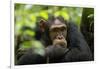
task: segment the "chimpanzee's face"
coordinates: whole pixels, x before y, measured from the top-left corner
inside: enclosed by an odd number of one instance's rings
[[[50,37],[52,41],[53,45],[65,45],[63,46],[67,45],[66,37],[67,35],[67,29],[66,25],[59,20],[60,19],[56,19],[55,18],[54,23],[53,22],[49,30],[50,34]]]

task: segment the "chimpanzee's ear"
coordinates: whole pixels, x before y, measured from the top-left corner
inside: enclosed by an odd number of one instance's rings
[[[45,30],[47,21],[43,19],[41,19],[39,25],[40,28],[43,33]]]

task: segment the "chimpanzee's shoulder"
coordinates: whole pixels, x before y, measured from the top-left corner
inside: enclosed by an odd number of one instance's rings
[[[78,27],[75,22],[71,21],[68,21],[67,23],[68,27],[72,30],[78,30]]]

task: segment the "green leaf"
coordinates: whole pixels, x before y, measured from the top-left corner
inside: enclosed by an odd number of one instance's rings
[[[66,11],[61,11],[61,16],[64,17],[65,20],[69,20],[69,16]]]
[[[60,11],[56,11],[54,14],[54,16],[60,16]]]
[[[43,10],[41,11],[40,12],[40,16],[47,20],[48,18],[48,14],[47,10]]]
[[[32,13],[30,16],[31,21],[34,23],[36,23],[36,15],[35,17]]]
[[[35,34],[36,33],[30,30],[27,30],[23,33],[29,35],[30,36],[34,36]]]

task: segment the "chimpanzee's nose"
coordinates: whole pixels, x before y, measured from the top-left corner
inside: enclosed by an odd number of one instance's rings
[[[57,39],[63,39],[63,37],[61,36],[57,36]]]

